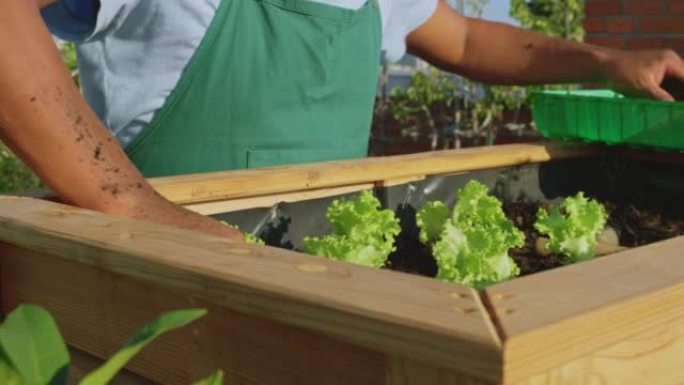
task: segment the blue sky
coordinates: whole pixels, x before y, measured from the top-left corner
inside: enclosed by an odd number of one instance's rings
[[[509,14],[510,4],[510,0],[490,0],[489,3],[485,9],[483,17],[486,19],[509,23],[510,24],[517,24],[514,20],[510,18]]]

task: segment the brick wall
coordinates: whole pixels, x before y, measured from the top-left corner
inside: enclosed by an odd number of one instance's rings
[[[617,48],[636,49],[663,48],[672,48],[684,55],[684,0],[586,0],[586,12],[585,27],[587,34],[586,39],[589,43]]]

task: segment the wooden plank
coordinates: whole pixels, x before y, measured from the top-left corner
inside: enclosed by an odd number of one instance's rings
[[[102,364],[104,360],[86,353],[74,348],[70,347],[69,350],[71,360],[68,384],[71,385],[77,385],[86,375],[94,370]],[[108,385],[158,385],[150,381],[127,370],[122,370]]]
[[[684,316],[684,236],[667,241],[615,254],[592,261],[549,271],[493,286],[485,291],[486,300],[489,304],[505,343],[505,363],[504,374],[507,384],[515,383],[591,354],[633,336],[658,330]]]
[[[3,297],[9,309],[23,302],[39,303],[51,312],[71,345],[99,357],[109,357],[137,330],[163,312],[183,308],[206,308],[210,313],[202,320],[158,339],[133,360],[130,370],[158,383],[168,385],[188,385],[221,367],[226,374],[226,384],[237,385],[384,385],[385,360],[383,354],[357,347],[297,328],[266,320],[260,317],[251,317],[216,306],[184,293],[179,293],[91,266],[9,246],[1,249]]]
[[[154,187],[163,195],[174,202],[192,207],[204,213],[202,204],[207,203],[206,213],[212,214],[219,212],[211,203],[222,204],[228,200],[251,198],[257,199],[277,194],[316,190],[323,191],[328,188],[338,188],[359,184],[375,184],[379,186],[390,186],[420,180],[428,175],[445,174],[457,174],[474,170],[591,156],[604,152],[622,153],[625,149],[576,144],[538,143],[534,144],[515,144],[429,152],[417,154],[367,158],[352,160],[223,172],[194,174],[150,179]],[[21,196],[37,198],[59,202],[58,198],[50,191],[42,190],[22,193]],[[666,162],[670,155],[654,157],[645,152],[646,159]]]
[[[285,192],[324,188],[363,183],[375,183],[385,180],[400,179],[426,175],[431,175],[500,167],[594,155],[603,151],[601,147],[582,145],[552,143],[554,144],[521,144],[483,147],[387,157],[378,157],[352,160],[267,168],[158,178],[151,181],[156,189],[165,197],[177,203],[183,204],[240,198],[249,196],[277,194]]]
[[[388,385],[495,385],[499,382],[490,382],[475,378],[453,370],[436,367],[431,364],[409,359],[398,357],[392,357],[388,363]]]
[[[248,245],[190,231],[87,211],[53,203],[19,198],[0,198],[0,241],[56,256],[173,290],[227,309],[325,334],[340,340],[385,353],[422,359],[478,377],[495,380],[501,373],[500,343],[492,334],[488,318],[481,310],[477,293],[468,288],[412,275],[366,268],[273,248]],[[91,287],[83,286],[76,290],[90,291]],[[65,296],[64,305],[70,300]]]
[[[279,194],[235,199],[203,203],[186,205],[186,208],[204,215],[211,215],[231,212],[248,209],[271,207],[279,203],[297,202],[334,196],[352,193],[374,188],[376,186],[372,183],[366,183],[340,187],[291,192]]]
[[[624,148],[626,149],[613,149],[612,151],[625,157],[631,159],[644,162],[653,163],[684,166],[684,153],[672,151],[648,151]]]
[[[383,180],[376,183],[376,187],[389,187],[411,183],[421,181],[425,179],[427,175],[415,175],[401,178],[389,179]]]
[[[682,367],[682,357],[684,357],[684,316],[662,327],[652,329],[627,338],[610,346],[583,356],[551,370],[538,374],[527,380],[518,382],[514,385],[558,385],[581,384],[622,385],[684,385],[684,377]]]

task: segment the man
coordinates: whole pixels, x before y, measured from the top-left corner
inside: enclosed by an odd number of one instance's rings
[[[381,51],[383,47],[390,59],[398,59],[407,50],[442,68],[483,82],[503,84],[530,84],[580,82],[607,82],[620,92],[671,101],[672,97],[659,86],[665,77],[684,79],[684,65],[678,55],[668,50],[625,52],[559,40],[500,24],[463,17],[442,2],[435,0],[5,0],[0,5],[0,46],[6,54],[0,60],[0,136],[66,202],[91,209],[239,238],[239,234],[209,219],[181,209],[157,195],[143,177],[359,157],[365,154]],[[83,91],[95,112],[85,102],[64,69],[39,10],[54,33],[78,42]]]

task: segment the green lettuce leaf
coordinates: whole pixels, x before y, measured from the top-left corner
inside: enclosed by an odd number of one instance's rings
[[[243,233],[244,235],[245,242],[249,244],[264,245],[265,245],[265,242],[257,236],[250,233]],[[226,226],[232,228],[236,230],[241,231],[237,225],[234,225],[224,221],[219,222]]]
[[[417,213],[417,223],[421,230],[421,241],[431,247],[438,266],[438,278],[446,281],[459,283],[478,288],[497,282],[507,280],[519,275],[520,271],[518,267],[508,254],[510,248],[523,246],[525,237],[504,214],[501,202],[495,197],[488,195],[488,188],[479,182],[472,180],[457,193],[457,202],[451,216],[445,214],[445,207],[439,202],[428,203]],[[442,219],[442,226],[438,223]]]
[[[450,215],[448,207],[440,201],[426,203],[421,210],[417,213],[416,218],[417,224],[420,230],[420,241],[425,244],[434,243],[441,235]]]
[[[250,233],[245,233],[245,242],[249,244],[264,245],[265,245],[265,242],[257,236]]]
[[[574,263],[591,259],[595,257],[595,249],[597,241],[597,237],[605,227],[608,217],[603,205],[585,197],[583,192],[579,192],[576,196],[566,198],[560,207],[554,207],[548,212],[543,208],[538,211],[535,227],[540,233],[549,236],[549,241],[546,245],[547,250],[564,255],[567,263]]]
[[[327,211],[326,216],[333,227],[333,232],[323,237],[306,237],[303,241],[303,248],[305,252],[315,255],[328,258],[376,268],[384,266],[390,253],[395,250],[394,243],[395,237],[400,231],[399,221],[392,210],[380,210],[381,204],[371,192],[367,190],[354,199],[340,199],[333,201]]]

